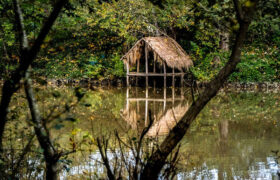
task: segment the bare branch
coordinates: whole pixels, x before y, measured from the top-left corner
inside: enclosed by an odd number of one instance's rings
[[[19,84],[20,80],[24,77],[28,68],[32,62],[33,62],[37,55],[45,38],[49,32],[52,26],[63,6],[67,1],[68,0],[60,0],[55,4],[54,8],[40,32],[34,44],[29,51],[22,51],[20,55],[20,64],[18,68],[13,72],[10,79],[6,81],[5,82],[2,89],[2,94],[0,106],[0,155],[2,154],[3,146],[2,148],[3,134],[7,119],[7,115],[9,111],[8,107],[9,107],[10,102],[13,95],[19,88]],[[15,7],[15,11],[16,17],[18,20],[18,22],[23,22],[23,17],[18,4],[16,0],[14,0],[16,6]],[[28,45],[25,40],[22,42],[24,46]],[[22,23],[20,27],[24,29],[23,23]],[[27,37],[23,34],[22,35],[23,37]],[[23,33],[23,31],[20,32]]]
[[[32,143],[35,136],[35,134],[32,134],[31,137],[30,137],[28,142],[22,151],[21,154],[18,159],[15,166],[14,171],[12,175],[12,178],[15,178],[15,176],[18,172],[21,164],[24,159],[25,155],[29,152],[27,151],[30,151],[30,148],[32,144],[30,143]]]
[[[67,151],[59,153],[59,157],[66,156],[68,155],[76,152],[76,149],[75,149],[71,151]]]
[[[116,179],[111,169],[108,159],[106,151],[107,151],[108,142],[105,142],[109,140],[105,140],[103,136],[102,140],[102,144],[100,138],[97,138],[97,145],[102,158],[104,164],[107,170],[107,175],[109,179],[110,180],[114,180]]]
[[[144,128],[140,136],[140,138],[138,144],[136,148],[138,149],[136,149],[135,166],[133,174],[134,178],[134,179],[138,179],[139,169],[138,171],[138,166],[141,156],[140,158],[140,153],[142,145],[142,142],[144,137],[148,132],[152,126],[153,122],[152,113],[151,115],[151,110],[149,110],[149,122],[148,126]]]
[[[115,132],[115,136],[117,137],[118,141],[125,145],[126,147],[131,149],[132,147],[124,142],[119,136],[118,132],[116,130]]]
[[[186,132],[189,128],[191,124],[195,119],[200,112],[211,99],[216,95],[223,84],[230,75],[235,69],[237,65],[240,61],[241,53],[241,49],[244,43],[246,36],[247,31],[250,24],[250,21],[256,6],[254,2],[253,6],[249,7],[246,13],[247,19],[246,21],[241,21],[239,30],[237,34],[230,58],[226,65],[222,68],[216,77],[208,84],[208,88],[206,89],[200,94],[195,102],[193,102],[191,106],[181,119],[173,128],[169,133],[160,146],[150,157],[141,175],[141,179],[146,179],[148,178],[153,179],[157,179],[160,172],[165,163],[167,157],[177,145],[184,136]]]
[[[122,161],[125,165],[126,170],[129,172],[128,165],[125,157],[123,151],[122,143],[117,132],[117,130],[115,134],[116,134],[116,137],[118,141],[120,149]]]

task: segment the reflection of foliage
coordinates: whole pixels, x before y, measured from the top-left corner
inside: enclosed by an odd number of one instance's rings
[[[221,93],[214,98],[205,108],[198,117],[182,142],[181,155],[184,160],[181,163],[182,172],[187,166],[188,172],[192,171],[194,167],[196,172],[202,172],[206,165],[209,170],[217,169],[230,175],[234,172],[245,178],[249,177],[247,173],[248,166],[258,166],[251,163],[257,160],[266,162],[265,157],[270,155],[269,151],[279,148],[277,140],[279,137],[279,124],[278,120],[280,116],[279,111],[280,106],[279,101],[279,94],[271,94],[250,92],[228,92],[226,93]],[[228,123],[228,133],[226,139],[222,135],[222,131],[219,126],[224,123]],[[244,171],[239,172],[239,168],[244,168]]]
[[[101,132],[106,133],[105,131],[111,130],[110,127],[116,127],[117,128],[120,117],[119,112],[123,105],[123,94],[117,93],[114,95],[116,91],[99,91],[85,92],[85,90],[80,88],[73,89],[69,88],[46,88],[38,86],[35,89],[40,108],[42,108],[44,121],[47,121],[47,126],[50,131],[51,137],[53,137],[55,146],[60,152],[65,151],[87,150],[89,149],[88,145],[95,144],[94,135],[100,135]],[[27,163],[21,163],[17,170],[20,171],[15,174],[18,177],[26,177],[30,173],[32,173],[32,177],[42,173],[44,170],[42,150],[38,144],[33,141],[28,149],[26,154],[22,159],[20,158],[24,148],[32,135],[34,138],[34,132],[32,127],[30,124],[30,117],[28,113],[28,106],[22,91],[15,95],[11,104],[9,116],[8,117],[9,119],[5,133],[4,147],[8,147],[5,150],[7,157],[5,165],[6,170],[13,173],[16,162],[15,158]],[[68,166],[69,164],[69,159],[65,156],[60,162],[61,165]],[[34,165],[32,161],[28,161],[29,158],[34,159]],[[98,130],[93,128],[97,127],[103,127]],[[104,121],[104,119],[110,117],[108,121]],[[87,126],[90,121],[92,126]],[[77,105],[76,98],[72,98],[75,97],[79,100]],[[76,127],[78,124],[80,128]]]
[[[255,165],[247,163],[252,161],[257,157],[262,158],[272,150],[279,149],[277,140],[279,138],[279,124],[278,120],[280,116],[279,111],[280,106],[279,101],[279,94],[268,94],[261,92],[257,93],[243,92],[230,92],[224,93],[222,92],[210,102],[198,117],[183,140],[180,150],[179,172],[186,174],[196,168],[196,172],[209,171],[214,168],[218,169],[224,172],[231,172],[232,167],[236,172],[239,167],[247,168],[248,165],[253,166]],[[75,167],[92,162],[89,157],[96,154],[97,149],[96,142],[96,137],[111,134],[116,129],[119,133],[121,138],[128,144],[127,135],[132,142],[137,137],[137,133],[130,129],[122,119],[120,115],[120,110],[123,109],[125,102],[125,92],[121,89],[96,89],[87,91],[78,106],[72,108],[71,111],[61,115],[57,120],[52,121],[49,126],[52,137],[55,137],[55,145],[61,150],[72,150],[74,147],[78,152],[62,159],[60,163],[64,168],[66,174],[70,175],[72,167]],[[28,107],[23,95],[23,92],[19,92],[14,98],[10,108],[9,121],[5,135],[7,139],[5,142],[5,147],[15,148],[21,149],[28,142],[29,134],[32,135],[33,131],[27,120],[30,118],[27,114]],[[65,110],[66,103],[70,107],[75,98],[75,88],[59,87],[61,88],[51,87],[36,87],[37,97],[45,117],[54,109],[54,115]],[[27,154],[26,159],[34,158],[38,164],[23,167],[20,173],[25,174],[32,170],[38,174],[44,170],[41,162],[43,158],[42,152],[37,143],[33,142],[31,147],[32,151]],[[228,134],[226,140],[222,135],[220,125],[226,121],[228,122]],[[98,177],[103,176],[96,171],[95,175],[89,173],[85,174],[81,170],[80,174],[74,177]],[[109,145],[115,148],[118,146],[111,140]],[[21,151],[17,151],[13,156],[15,159],[19,156]],[[247,177],[245,172],[239,172],[240,176]]]

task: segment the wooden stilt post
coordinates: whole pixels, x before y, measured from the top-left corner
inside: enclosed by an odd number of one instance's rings
[[[127,86],[128,88],[130,84],[129,83],[129,61],[128,59],[126,63],[127,73]]]
[[[148,126],[148,87],[146,87],[146,94],[145,107],[145,126]]]
[[[175,72],[174,67],[173,65],[172,72],[172,85],[173,89],[175,86],[175,73],[174,75]]]
[[[166,64],[167,63],[163,62],[164,74],[164,88],[166,88]]]
[[[129,114],[129,87],[127,87],[126,98],[126,109]]]
[[[176,88],[172,87],[172,106],[174,106],[175,94],[175,89]]]
[[[140,59],[138,59],[137,62],[137,75],[139,73],[140,65]],[[138,76],[136,76],[136,86],[138,86]]]
[[[166,109],[166,100],[164,100],[163,110],[165,111]]]
[[[157,121],[156,116],[156,104],[155,103],[157,102],[153,101],[153,109],[154,119],[155,123]]]
[[[163,108],[165,111],[166,107],[166,88],[164,88],[164,104]]]
[[[140,113],[139,100],[137,100],[137,114]],[[136,98],[138,98],[138,87],[136,87]]]
[[[153,68],[153,73],[156,73],[156,59],[158,58],[154,57]],[[155,90],[156,84],[155,77],[153,80],[154,91]]]
[[[146,87],[148,87],[148,45],[149,44],[145,43],[145,62],[146,76]]]
[[[148,126],[148,100],[145,100],[145,126]]]

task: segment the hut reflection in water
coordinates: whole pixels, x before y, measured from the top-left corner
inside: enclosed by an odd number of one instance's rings
[[[126,105],[122,111],[122,115],[124,120],[130,125],[132,129],[136,129],[140,132],[149,124],[148,111],[151,110],[154,122],[151,128],[147,134],[149,136],[166,135],[175,125],[182,117],[188,109],[190,104],[188,100],[184,95],[184,88],[177,89],[173,88],[153,89],[145,88],[147,89],[140,89],[136,87],[134,88],[127,88],[126,97]]]

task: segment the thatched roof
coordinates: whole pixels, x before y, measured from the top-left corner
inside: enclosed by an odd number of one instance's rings
[[[180,70],[184,69],[188,69],[189,67],[193,65],[193,63],[189,55],[186,54],[186,53],[180,45],[173,39],[169,37],[144,37],[137,42],[121,59],[125,61],[125,63],[129,62],[130,65],[135,65],[138,59],[140,59],[142,54],[144,53],[143,48],[144,50],[145,42],[148,46],[148,50],[153,52],[154,54],[154,59],[160,63],[165,62],[166,62],[167,66],[176,68]]]

